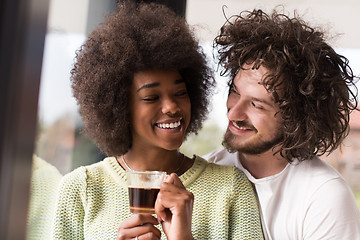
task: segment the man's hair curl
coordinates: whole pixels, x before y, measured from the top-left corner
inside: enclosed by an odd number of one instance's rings
[[[325,41],[323,32],[311,27],[296,15],[292,18],[275,11],[270,15],[256,9],[251,12],[245,11],[229,19],[221,29],[220,33],[215,39],[214,44],[219,54],[219,64],[224,67],[222,74],[231,76],[230,86],[238,70],[245,64],[251,64],[254,70],[262,66],[270,71],[262,80],[261,84],[271,93],[275,101],[280,107],[279,113],[283,120],[284,137],[278,152],[290,162],[296,157],[301,161],[311,158],[316,155],[320,156],[331,152],[339,146],[348,133],[349,129],[349,115],[357,106],[357,90],[354,83],[356,79],[349,65],[348,59],[338,54]]]
[[[209,100],[209,95],[214,84],[212,72],[207,65],[205,56],[198,44],[184,19],[162,5],[154,4],[137,4],[127,1],[118,3],[118,10],[107,18],[102,24],[89,35],[87,40],[77,53],[75,64],[71,72],[71,78],[73,93],[80,107],[79,111],[85,126],[85,132],[97,144],[101,151],[110,156],[116,156],[126,153],[131,146],[132,142],[130,129],[129,90],[135,73],[140,71],[153,70],[178,70],[185,82],[191,102],[191,120],[186,133],[197,132],[201,127],[203,121],[206,117]]]

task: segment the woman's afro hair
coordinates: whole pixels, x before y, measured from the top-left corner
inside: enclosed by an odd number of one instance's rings
[[[191,102],[191,119],[187,132],[197,133],[206,117],[210,94],[214,85],[213,73],[207,65],[206,58],[184,18],[178,16],[166,7],[158,4],[133,3],[129,1],[119,2],[117,11],[111,15],[95,30],[89,35],[87,40],[77,53],[75,64],[71,72],[71,78],[73,93],[80,107],[79,111],[85,126],[85,132],[107,156],[116,156],[126,153],[131,146],[132,142],[130,129],[129,92],[133,77],[135,72],[150,70],[178,70],[185,82]]]

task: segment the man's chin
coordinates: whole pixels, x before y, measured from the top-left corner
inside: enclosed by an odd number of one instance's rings
[[[246,143],[239,144],[239,140],[229,131],[227,131],[224,137],[222,144],[228,151],[232,153],[236,152],[240,152],[245,154],[256,155],[264,153],[272,149],[276,146],[282,141],[282,137],[279,136],[269,141],[256,141],[251,143],[245,144]]]
[[[223,140],[222,145],[223,145],[226,150],[227,148],[227,151],[231,153],[238,152],[239,150],[235,148],[229,144],[227,144],[229,143],[225,141],[227,140]]]
[[[241,151],[241,147],[235,145],[236,140],[234,136],[233,136],[229,129],[228,129],[225,134],[224,139],[222,143],[223,146],[231,153],[237,152]]]

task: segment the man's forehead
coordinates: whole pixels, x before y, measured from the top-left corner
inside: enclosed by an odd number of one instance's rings
[[[238,70],[233,80],[233,82],[237,82],[240,78],[244,79],[247,81],[251,81],[251,82],[255,81],[256,83],[260,85],[264,85],[266,78],[269,75],[270,71],[266,68],[262,66],[261,66],[258,68],[253,68],[252,65],[243,65],[243,67]]]
[[[241,73],[241,71],[248,71],[253,72],[252,77],[253,75],[254,80],[256,80],[257,84],[260,85],[265,88],[270,95],[274,102],[274,99],[278,100],[279,96],[283,95],[284,91],[284,85],[281,77],[277,79],[274,79],[274,77],[273,73],[270,69],[263,65],[260,65],[256,68],[254,64],[244,64],[237,72],[235,77],[233,80],[233,84],[236,79]]]
[[[254,100],[266,103],[275,107],[277,106],[276,100],[278,100],[278,91],[281,90],[280,87],[276,87],[276,92],[274,88],[269,89],[269,85],[267,85],[266,77],[268,76],[268,72],[266,68],[261,68],[255,69],[250,68],[244,69],[240,69],[233,80],[231,84],[237,89],[237,91],[245,97],[246,96]]]

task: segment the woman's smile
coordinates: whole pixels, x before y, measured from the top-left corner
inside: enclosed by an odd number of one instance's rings
[[[181,122],[182,118],[178,119],[180,120],[174,121],[175,120],[168,121],[161,123],[156,123],[155,126],[162,129],[179,130],[180,130],[181,126]]]
[[[131,99],[132,137],[133,145],[140,144],[144,147],[158,147],[170,150],[174,150],[180,147],[185,137],[187,128],[190,122],[191,116],[191,105],[186,86],[184,81],[178,71],[170,71],[151,70],[138,72],[134,75],[133,84],[131,90]]]

